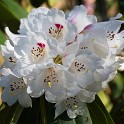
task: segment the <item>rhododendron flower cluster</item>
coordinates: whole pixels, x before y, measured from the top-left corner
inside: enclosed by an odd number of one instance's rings
[[[121,14],[119,14],[115,17],[110,18],[110,20],[105,22],[97,22],[95,15],[87,15],[87,10],[82,4],[81,6],[77,6],[69,13],[65,16],[64,12],[55,8],[51,9],[43,8],[33,9],[29,14],[27,18],[21,19],[20,23],[20,27],[17,34],[11,33],[8,27],[4,28],[9,38],[10,39],[6,40],[4,45],[1,45],[1,52],[5,60],[3,64],[0,69],[1,76],[0,80],[0,84],[3,88],[2,99],[3,101],[8,103],[9,106],[13,105],[17,100],[23,107],[28,107],[32,106],[32,102],[31,97],[36,98],[40,97],[44,94],[46,100],[51,103],[55,103],[55,118],[61,114],[66,110],[69,117],[74,118],[78,115],[82,115],[84,111],[84,107],[85,103],[89,103],[95,100],[95,96],[98,92],[106,87],[108,82],[113,79],[116,74],[118,69],[123,65],[123,57],[119,56],[124,47],[124,31],[119,32],[122,22],[124,21],[118,20],[121,16]]]

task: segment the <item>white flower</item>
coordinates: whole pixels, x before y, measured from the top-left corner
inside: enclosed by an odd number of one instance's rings
[[[42,22],[45,14],[46,15],[47,14],[49,10],[47,8],[41,7],[40,8],[34,9],[30,12],[27,18],[24,18],[20,20],[20,24],[21,22],[20,26],[20,30],[18,30],[19,33],[23,35],[27,35],[25,34],[29,31],[36,32],[40,32],[42,29]]]
[[[118,14],[117,16],[110,19],[110,20],[111,21],[101,22],[87,26],[82,32],[78,35],[77,40],[80,41],[80,50],[85,51],[89,51],[93,53],[94,53],[100,57],[104,58],[105,59],[113,54],[117,54],[123,49],[124,45],[124,40],[123,36],[124,32],[123,31],[119,33],[118,32],[122,23],[124,23],[123,21],[117,20],[115,20],[121,17],[121,14]]]
[[[61,11],[57,9],[54,8],[54,9],[49,10],[47,14],[46,18],[43,19],[43,29],[42,29],[47,35],[48,36],[56,38],[59,42],[64,40],[65,41],[67,42],[65,43],[70,43],[74,41],[75,38],[77,33],[77,29],[75,25],[68,22],[65,18],[65,14]]]
[[[32,62],[36,62],[43,61],[43,59],[47,59],[47,56],[49,59],[49,57],[51,58],[56,56],[57,55],[56,51],[57,43],[55,39],[51,38],[47,38],[47,36],[42,32],[35,33],[31,32],[28,32],[26,36],[27,37],[22,37],[19,39],[14,47],[15,52],[17,53],[17,57],[19,57],[28,56]]]
[[[109,82],[114,79],[115,76],[117,72],[117,70],[120,66],[120,63],[122,63],[122,60],[116,60],[116,57],[113,55],[111,55],[111,56],[107,58],[102,66],[104,67],[100,69],[95,70],[97,71],[96,72],[95,76],[101,80],[102,84],[100,82],[99,89],[101,89],[106,88],[106,87],[108,83]],[[93,84],[92,86],[94,87]]]
[[[31,71],[32,70],[37,66],[39,65],[37,64],[42,64],[43,68],[45,65],[46,64],[50,62],[48,61],[52,61],[52,58],[57,56],[57,41],[53,38],[47,38],[45,34],[42,32],[32,33],[34,32],[28,32],[26,36],[19,38],[19,39],[16,43],[14,47],[14,53],[15,55],[19,60],[15,69],[16,70],[21,74],[24,76],[28,75]]]
[[[29,31],[35,32],[39,32],[43,31],[45,32],[47,36],[56,38],[58,41],[62,41],[64,40],[68,43],[73,42],[74,38],[75,39],[77,31],[77,29],[75,25],[70,23],[65,19],[65,15],[64,12],[63,12],[59,10],[54,8],[55,9],[45,10],[44,8],[40,8],[37,10],[35,10],[29,14],[28,19],[22,19],[21,22],[20,30],[18,32],[22,34],[26,34]],[[43,13],[42,11],[43,9]]]
[[[74,78],[72,74],[63,66],[58,64],[54,64],[53,63],[46,65],[43,71],[42,69],[41,72],[40,72],[34,76],[28,79],[28,88],[27,92],[33,97],[37,97],[41,96],[45,91],[45,96],[46,100],[50,102],[54,102],[61,98],[65,97],[66,94],[65,94],[68,89],[71,89],[71,87],[75,87],[76,89],[76,85],[74,83]]]
[[[91,24],[93,24],[97,22],[97,20],[95,16],[93,15],[87,15],[87,9],[82,5],[78,6],[75,6],[74,8],[69,14],[67,18],[68,21],[74,24],[75,24],[78,29],[78,33],[79,33],[84,30],[85,27]]]
[[[72,64],[69,69],[69,71],[70,71],[76,75],[77,76],[81,76],[82,78],[82,75],[86,74],[90,71],[94,71],[96,68],[100,67],[100,65],[101,59],[98,57],[90,53],[89,55],[88,53],[82,54],[82,52],[80,53],[78,53],[75,58]]]
[[[109,45],[111,53],[116,55],[120,53],[124,47],[124,31],[119,32],[121,33],[113,34],[113,39],[111,41],[107,41],[109,42]]]
[[[111,53],[114,54],[119,54],[119,51],[120,53],[123,48],[124,46],[124,38],[123,34],[124,36],[124,31],[121,31],[119,34],[118,32],[120,28],[122,23],[124,23],[124,21],[119,20],[115,20],[121,17],[123,15],[119,14],[117,16],[110,19],[110,23],[109,21],[107,25],[106,23],[107,29],[106,28],[107,36],[107,41],[110,48]]]
[[[1,50],[2,54],[5,59],[4,63],[3,63],[2,67],[10,68],[12,71],[16,65],[17,60],[18,61],[16,57],[14,55],[14,47],[11,45],[9,40],[8,39],[5,43],[5,45],[1,45]]]
[[[10,44],[14,47],[14,46],[16,43],[20,38],[21,37],[27,37],[24,35],[14,34],[10,31],[8,27],[5,27],[5,31],[6,33],[9,37]]]
[[[106,58],[109,54],[109,47],[107,42],[106,31],[101,28],[98,28],[92,27],[90,28],[83,31],[85,32],[81,32],[84,34],[79,34],[78,37],[77,41],[78,39],[80,42],[79,50],[84,52],[84,54],[86,50],[86,52],[88,51],[92,52],[91,53],[96,55],[102,58]],[[80,40],[81,38],[81,42]]]
[[[67,67],[70,67],[75,58],[76,53],[77,54],[79,47],[79,43],[78,42],[74,42],[68,45],[65,45],[67,44],[63,42],[59,44],[58,44],[57,48],[59,56],[62,61],[62,64]]]
[[[85,108],[84,105],[85,107],[85,103],[84,103],[81,101],[80,100],[78,97],[79,96],[73,96],[75,97],[70,97],[64,100],[59,103],[58,103],[54,106],[56,107],[55,112],[55,118],[61,114],[66,110],[67,110],[67,116],[68,114],[69,118],[73,118],[72,119],[76,117],[78,115],[82,115],[85,111],[84,112]]]
[[[27,18],[21,19],[21,22],[19,32],[21,34],[14,34],[10,32],[9,28],[5,27],[5,31],[9,37],[9,40],[5,41],[5,45],[1,45],[1,52],[5,59],[0,71],[1,75],[0,80],[0,84],[3,88],[2,98],[4,102],[7,102],[10,106],[16,102],[17,100],[22,106],[27,107],[32,106],[32,104],[30,96],[35,98],[40,97],[45,93],[45,99],[49,102],[56,104],[55,118],[66,110],[69,117],[73,119],[78,115],[82,115],[85,111],[85,103],[90,103],[95,99],[95,95],[102,89],[106,87],[108,82],[112,80],[116,74],[118,68],[123,69],[124,57],[122,53],[124,46],[124,31],[119,32],[122,23],[124,22],[116,19],[121,18],[121,14],[119,14],[115,17],[111,18],[109,21],[96,23],[97,21],[96,17],[92,15],[87,15],[87,10],[82,4],[81,6],[77,6],[70,12],[66,19],[64,12],[55,8],[51,9],[42,8],[34,9],[30,12]]]
[[[97,23],[93,25],[93,28],[100,29],[104,30],[106,33],[107,42],[110,49],[111,54],[117,54],[121,51],[124,46],[124,40],[123,36],[124,32],[123,31],[119,33],[118,32],[120,28],[122,23],[124,23],[124,21],[118,20],[116,19],[118,19],[122,16],[121,14],[117,14],[116,17],[114,17],[110,18],[110,21],[102,22]]]
[[[70,73],[71,71],[72,73],[75,77],[75,80],[80,87],[90,92],[97,92],[103,88],[101,88],[102,82],[101,84],[102,80],[99,78],[99,74],[96,73],[97,68],[98,69],[102,69],[103,68],[102,66],[103,60],[102,60],[98,57],[90,53],[90,54],[88,53],[82,54],[82,52],[80,53],[78,53],[75,58],[75,59],[69,69]],[[94,87],[91,86],[93,85]]]
[[[2,77],[0,79],[0,86],[2,86],[4,88],[2,93],[2,97],[1,95],[3,101],[8,103],[9,106],[13,105],[18,99],[19,104],[23,106],[24,107],[28,107],[32,106],[31,98],[30,97],[27,93],[26,91],[27,87],[27,85],[24,79],[25,78],[18,78],[12,73],[10,69],[6,68],[3,68],[1,71]]]
[[[91,103],[89,102],[92,102],[95,98],[95,94],[97,93],[90,92],[83,89],[75,96],[69,97],[68,98],[58,102],[57,104],[56,102],[55,108],[56,106],[55,113],[55,118],[61,114],[66,110],[68,115],[70,118],[74,118],[78,115],[83,115],[85,112],[85,102]]]

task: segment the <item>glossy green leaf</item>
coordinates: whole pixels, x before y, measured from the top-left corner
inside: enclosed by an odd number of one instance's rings
[[[109,124],[114,124],[114,122],[112,118],[106,109],[99,97],[96,95],[95,99],[96,103],[97,103],[104,113],[107,119],[108,123]]]
[[[41,116],[43,116],[44,112],[46,112],[47,116],[47,119],[49,119],[48,117],[51,116],[50,111],[46,111],[51,107],[55,112],[54,104],[49,104],[49,106],[45,107],[47,105],[44,100],[45,105],[44,103],[45,106],[44,106],[46,110],[42,111],[40,111],[40,105],[41,103],[39,99],[33,99],[33,104],[32,108],[26,108],[23,110],[24,109],[17,104],[17,103],[15,104],[11,107],[9,107],[5,104],[3,104],[0,108],[0,118],[1,122],[0,124],[8,124],[6,123],[14,124],[18,123],[19,124],[26,123],[35,124],[33,123],[38,124],[43,122]],[[68,119],[66,112],[61,115],[56,119],[54,121],[54,114],[52,117],[50,121],[47,120],[47,123],[43,123],[46,124],[114,124],[114,123],[105,108],[98,96],[96,96],[96,98],[94,102],[86,105],[84,113],[82,116],[78,116],[74,119]],[[61,117],[64,116],[65,116],[65,118]],[[88,110],[87,108],[88,105]],[[92,121],[91,119],[92,117]]]
[[[5,124],[5,122],[7,118],[8,113],[9,113],[10,108],[7,104],[3,104],[1,105],[0,114],[0,124]]]
[[[124,115],[124,101],[123,99],[120,103],[113,107],[112,112],[111,110],[111,115],[115,122],[115,123],[119,123],[120,120],[122,120],[120,121],[124,123],[124,117],[123,119]]]
[[[123,75],[121,73],[117,73],[117,74],[113,81],[114,83],[110,85],[115,85],[115,87],[113,87],[113,93],[112,91],[114,99],[116,99],[120,97],[123,92],[124,86],[124,82]]]
[[[0,124],[10,124],[10,123],[15,112],[18,105],[18,103],[17,103],[12,106],[11,107],[6,104],[2,104],[1,108],[0,109]]]
[[[91,117],[93,124],[108,124],[107,119],[103,111],[102,110],[94,100],[94,102],[90,104],[86,104],[88,105],[88,107]]]
[[[109,114],[101,101],[97,95],[95,101],[89,104],[87,104],[88,108],[89,109],[93,124],[114,124],[114,122]]]
[[[24,108],[22,106],[18,105],[15,112],[14,113],[13,118],[12,116],[11,124],[17,124],[19,117],[20,117],[22,112]]]
[[[66,121],[58,119],[54,121],[49,123],[50,124],[76,124],[75,119],[68,121]],[[81,122],[80,124],[82,124]]]
[[[39,98],[35,99],[33,97],[32,102],[32,107],[26,108],[24,108],[19,119],[18,120],[17,124],[40,124],[41,123],[40,108],[40,102]]]
[[[4,44],[4,43],[6,39],[4,34],[0,29],[0,44]]]
[[[9,110],[8,114],[5,121],[5,124],[10,124],[11,121],[16,110],[18,106],[18,103],[17,103],[13,105],[12,105]]]
[[[16,30],[17,30],[19,26],[19,22],[21,18],[23,18],[27,16],[27,12],[23,9],[20,7],[18,3],[12,0],[0,0],[0,21],[6,24],[3,24],[7,26],[14,32],[16,32]]]

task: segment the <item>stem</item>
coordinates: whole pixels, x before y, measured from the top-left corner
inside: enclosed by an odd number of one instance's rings
[[[47,124],[47,120],[46,109],[45,101],[44,94],[40,99],[41,112],[41,116],[42,124]]]

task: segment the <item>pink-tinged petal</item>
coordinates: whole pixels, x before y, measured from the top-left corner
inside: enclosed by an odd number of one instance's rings
[[[67,19],[68,21],[76,25],[78,29],[78,33],[80,33],[83,29],[84,31],[84,29],[87,25],[96,23],[97,21],[96,17],[93,15],[87,15],[87,11],[85,7],[82,5],[80,6],[76,6],[70,13]]]

